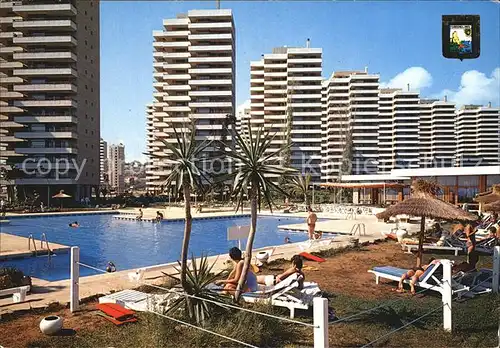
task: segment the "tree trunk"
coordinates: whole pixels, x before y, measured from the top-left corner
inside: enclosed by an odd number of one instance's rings
[[[253,244],[255,236],[257,223],[257,187],[255,183],[252,183],[252,186],[250,194],[251,204],[251,226],[247,242],[245,254],[243,270],[240,278],[238,284],[235,294],[235,302],[238,302],[243,288],[246,282],[247,275],[248,269],[249,271],[252,256],[252,252]]]
[[[188,251],[190,239],[192,224],[191,206],[190,199],[191,189],[188,184],[183,184],[183,190],[185,206],[185,225],[181,255],[181,284],[185,292],[191,293],[189,288],[188,290],[187,280],[186,282],[187,274],[187,267]]]
[[[418,250],[417,255],[417,259],[416,266],[419,267],[422,265],[423,247],[424,238],[425,228],[425,217],[422,217],[421,220],[419,237]]]

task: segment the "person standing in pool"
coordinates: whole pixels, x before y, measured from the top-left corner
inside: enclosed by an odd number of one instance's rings
[[[308,226],[308,231],[309,239],[311,240],[315,239],[315,226],[317,219],[317,215],[315,214],[310,206],[308,206],[308,212],[309,214],[307,218],[306,222]]]
[[[143,212],[141,208],[139,208],[139,214],[140,215],[136,216],[136,220],[142,220],[143,216]]]

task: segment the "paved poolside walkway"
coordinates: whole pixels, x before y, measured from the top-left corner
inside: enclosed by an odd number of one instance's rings
[[[32,293],[27,296],[27,302],[14,304],[11,297],[0,298],[0,314],[17,310],[40,307],[44,307],[53,302],[68,303],[70,280],[50,282],[34,278],[33,282]],[[99,294],[104,294],[125,289],[134,288],[141,284],[128,280],[128,274],[136,270],[128,270],[118,272],[80,278],[80,299]],[[269,260],[273,260],[282,258],[289,259],[294,255],[303,251],[316,251],[335,248],[342,248],[350,244],[350,236],[339,236],[329,239],[326,234],[319,243],[302,242],[282,245],[275,247],[268,247],[254,250],[254,256],[257,252],[265,250],[269,251],[273,250],[273,254]],[[387,229],[391,226],[376,221],[374,216],[359,218],[355,220],[333,220],[324,222],[324,226],[348,231],[351,225],[362,221],[366,223],[367,235],[359,237],[359,243],[371,243],[382,238],[380,231],[381,227]],[[176,273],[176,262],[158,267],[149,267],[145,274],[144,282],[158,284],[164,281],[163,271],[170,274]],[[228,259],[228,254],[209,257],[209,262],[217,262],[214,271],[226,269],[225,263]],[[171,217],[176,216],[183,217],[183,208],[170,208]],[[226,215],[234,215],[234,210],[213,213],[217,216]],[[306,217],[305,212],[295,214],[286,214],[287,217]],[[157,209],[147,208],[144,215],[152,213],[156,214]],[[205,216],[210,213],[200,213],[192,216]],[[135,212],[131,209],[127,209],[123,212]],[[320,218],[325,216],[319,214]]]
[[[0,233],[0,260],[4,258],[11,257],[18,257],[31,255],[34,251],[33,243],[31,245],[31,250],[28,246],[28,238],[9,234],[5,233]],[[69,247],[61,244],[53,243],[49,242],[49,246],[52,251],[60,252],[65,250],[69,250]],[[36,247],[38,252],[43,253],[47,253],[46,244],[44,243],[41,244],[40,240],[36,239],[35,240]]]

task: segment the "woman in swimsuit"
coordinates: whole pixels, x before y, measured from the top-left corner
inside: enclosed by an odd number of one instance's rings
[[[299,289],[303,287],[305,276],[302,270],[303,266],[303,258],[299,255],[294,255],[291,260],[291,267],[282,273],[278,275],[265,275],[257,276],[257,283],[268,286],[272,286],[284,280],[293,274],[297,274],[297,276],[300,276]]]
[[[414,267],[410,269],[404,274],[401,277],[398,286],[399,287],[395,290],[398,292],[404,292],[403,284],[405,279],[410,279],[411,294],[415,294],[415,284],[418,280],[424,273],[426,270],[435,260],[436,259],[432,258],[429,260],[429,264],[422,266],[418,267]]]
[[[220,285],[224,284],[223,292],[229,294],[233,294],[236,290],[239,280],[242,274],[244,263],[241,250],[236,247],[234,247],[229,250],[229,255],[234,264],[234,268],[233,269],[226,280],[220,280],[215,282],[215,284]],[[258,290],[258,287],[256,275],[252,272],[251,268],[248,269],[246,283],[243,292],[254,292]]]

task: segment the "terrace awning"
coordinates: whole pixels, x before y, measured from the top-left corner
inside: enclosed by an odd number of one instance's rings
[[[396,183],[386,183],[382,182],[374,183],[358,183],[360,182],[352,183],[347,183],[341,182],[343,183],[324,183],[320,184],[321,187],[332,188],[350,188],[354,189],[359,188],[401,188],[405,187],[410,185]]]

